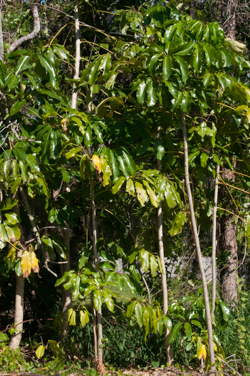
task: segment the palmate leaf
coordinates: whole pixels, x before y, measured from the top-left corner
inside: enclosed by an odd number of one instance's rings
[[[81,310],[79,313],[80,313],[80,322],[82,327],[84,327],[89,321],[89,315],[87,310],[86,307],[84,311]]]
[[[170,230],[168,231],[171,236],[174,236],[181,232],[182,229],[187,219],[186,215],[187,214],[183,212],[179,212],[176,216],[172,222]]]
[[[149,185],[147,181],[143,180],[143,184],[144,184],[147,190],[147,192],[150,198],[150,200],[153,206],[158,207],[159,205],[159,200],[156,195],[152,188]]]
[[[99,311],[100,307],[101,309],[102,303],[102,295],[100,290],[98,289],[96,289],[93,294],[94,300],[93,298],[94,304],[94,308],[95,306],[96,311]]]
[[[30,251],[24,251],[21,258],[21,265],[22,269],[23,277],[26,278],[30,275],[32,268],[35,273],[39,273],[39,269],[38,260],[36,257],[36,255],[32,249],[33,247],[31,248],[30,246]]]

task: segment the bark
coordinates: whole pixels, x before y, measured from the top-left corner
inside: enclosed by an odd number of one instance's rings
[[[218,164],[217,168],[215,182],[214,199],[213,218],[213,222],[212,243],[212,310],[213,320],[214,318],[215,309],[216,291],[216,284],[217,280],[216,269],[216,258],[217,238],[216,234],[217,226],[217,216],[218,196],[218,187],[219,175],[220,167]]]
[[[230,38],[234,40],[236,40],[236,16],[237,0],[227,0],[227,2],[222,7],[222,13],[223,19],[226,19],[223,25],[223,29],[224,29],[226,35]]]
[[[238,249],[236,237],[237,235],[237,227],[234,223],[235,215],[230,215],[228,216],[223,216],[221,222],[221,247],[223,251],[228,253],[226,261],[226,266],[222,269],[221,274],[221,284],[223,295],[224,300],[227,304],[231,302],[234,304],[238,304],[238,275],[237,271],[238,265]],[[223,180],[227,180],[235,183],[235,174],[230,170],[223,168],[221,176]],[[237,167],[235,158],[233,161],[233,168]],[[226,193],[224,189],[224,196],[226,196]]]
[[[96,212],[96,208],[94,194],[94,182],[92,177],[90,183],[91,192],[91,196],[92,218],[92,222],[93,240],[94,262],[96,272],[98,272],[99,268],[98,264],[99,262],[97,248],[97,233]],[[98,357],[97,361],[98,365],[98,370],[102,372],[105,368],[103,362],[103,352],[101,347],[102,343],[103,334],[102,327],[102,309],[100,308],[97,312],[97,332],[98,340],[97,338],[98,352]]]
[[[9,344],[9,348],[12,349],[16,350],[19,346],[21,341],[22,335],[23,326],[24,308],[24,289],[25,279],[21,276],[16,276],[16,282],[15,303],[15,310],[14,325],[18,325],[16,327],[17,332],[12,336]]]
[[[0,7],[0,60],[3,61],[4,57],[4,50],[3,39],[2,24],[2,11]]]
[[[194,235],[197,254],[201,276],[202,282],[206,316],[208,337],[209,350],[211,371],[215,371],[215,359],[213,343],[213,333],[211,316],[209,300],[207,285],[204,266],[202,260],[202,254],[201,250],[200,243],[196,221],[195,216],[194,207],[189,176],[188,151],[187,132],[186,127],[185,114],[183,113],[181,114],[182,120],[183,133],[184,149],[184,155],[185,175],[185,179],[188,197],[191,220]]]
[[[78,79],[79,78],[80,64],[80,32],[79,13],[78,8],[79,2],[80,1],[76,0],[75,5],[75,11],[74,15],[75,23],[75,46],[76,50],[75,55],[75,70],[74,79]],[[72,108],[75,109],[77,108],[77,101],[78,95],[77,91],[75,91],[76,86],[74,83],[73,87],[73,91],[74,90],[72,94],[71,105]]]
[[[10,45],[9,49],[8,50],[9,53],[12,52],[22,44],[25,42],[26,42],[33,39],[38,36],[38,35],[40,31],[40,21],[39,17],[38,6],[36,5],[34,5],[32,9],[32,11],[34,22],[34,28],[32,32],[18,39]]]
[[[168,309],[168,289],[167,282],[166,269],[164,257],[164,253],[163,232],[163,221],[162,219],[163,215],[162,204],[162,200],[159,205],[158,212],[158,235],[159,251],[159,255],[164,273],[162,273],[162,280],[163,302],[163,311],[164,315],[167,315]],[[173,363],[173,356],[169,342],[170,331],[166,327],[165,329],[165,343],[167,358],[167,363],[171,366]]]

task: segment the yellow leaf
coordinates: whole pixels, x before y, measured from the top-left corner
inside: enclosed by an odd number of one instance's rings
[[[21,264],[23,276],[25,278],[29,276],[31,272],[31,266],[30,259],[30,255],[28,251],[24,251],[21,258]]]
[[[96,155],[94,155],[93,154],[92,159],[94,166],[95,169],[98,173],[99,175],[101,172],[102,171],[100,158]]]
[[[32,250],[30,253],[29,251],[30,259],[30,263],[32,268],[34,272],[35,273],[39,273],[39,269],[38,260],[35,253]]]
[[[16,254],[16,249],[13,247],[11,247],[9,251],[7,256],[5,257],[7,258],[11,258],[11,262],[13,262],[15,260]]]
[[[197,355],[198,355],[198,359],[206,359],[206,354],[207,356],[206,352],[206,348],[205,345],[202,345],[200,351]]]

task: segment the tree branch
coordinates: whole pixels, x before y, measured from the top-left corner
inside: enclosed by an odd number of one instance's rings
[[[39,34],[40,30],[40,21],[39,16],[38,9],[37,5],[34,5],[32,9],[33,16],[34,22],[34,28],[32,32],[18,39],[10,45],[8,52],[12,52],[23,43],[25,42],[33,39]]]

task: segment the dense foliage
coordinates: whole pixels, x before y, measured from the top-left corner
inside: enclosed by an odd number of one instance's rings
[[[241,370],[249,368],[250,345],[244,338],[249,317],[247,258],[250,230],[250,215],[248,211],[249,153],[250,90],[248,85],[249,63],[244,45],[226,36],[219,22],[209,22],[209,16],[189,15],[185,6],[162,2],[112,1],[41,2],[35,3],[18,1],[14,4],[7,2],[2,8],[2,31],[4,47],[0,64],[0,124],[1,128],[0,153],[0,291],[1,295],[0,338],[0,365],[3,370],[35,371],[37,364],[49,367],[52,374],[65,365],[73,364],[70,369],[88,365],[93,357],[98,361],[98,370],[103,372],[102,361],[113,366],[147,365],[156,367],[168,364],[198,367],[206,360],[206,368],[221,370],[233,354],[241,363]],[[211,279],[204,282],[204,268],[200,264],[201,284],[196,266],[196,248],[199,260],[199,243],[205,256],[211,257],[213,249],[217,247],[217,257],[216,300],[212,302]],[[33,29],[34,12],[38,12],[41,29],[31,39],[26,38]],[[228,227],[237,241],[234,253],[226,244]],[[23,41],[15,50],[13,45],[23,37]],[[236,344],[232,337],[236,331],[239,340]],[[30,363],[30,355],[39,359]],[[239,262],[233,263],[235,253]],[[232,286],[232,275],[237,284]]]

